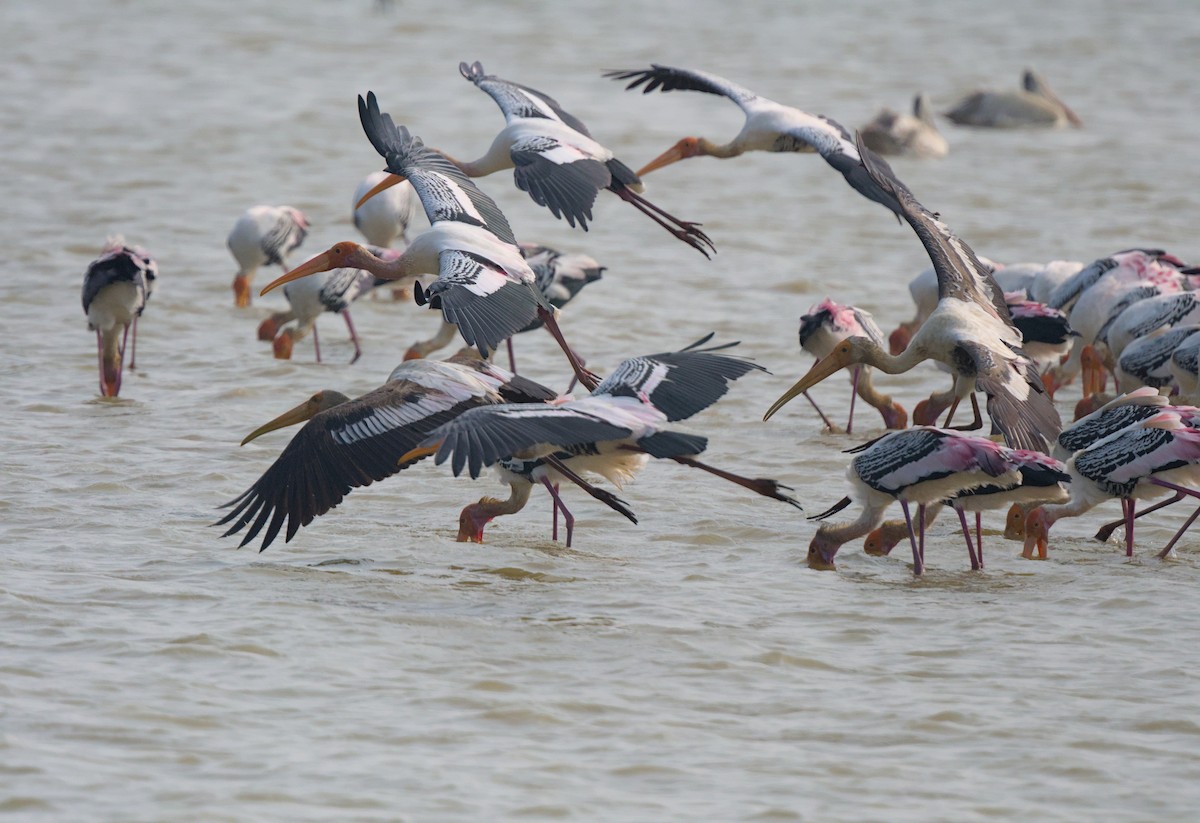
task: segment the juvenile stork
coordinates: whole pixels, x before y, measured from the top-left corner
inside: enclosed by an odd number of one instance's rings
[[[955,124],[978,127],[999,128],[1082,126],[1082,121],[1051,89],[1045,80],[1033,70],[1027,69],[1023,72],[1021,88],[1009,91],[979,90],[968,94],[943,114]]]

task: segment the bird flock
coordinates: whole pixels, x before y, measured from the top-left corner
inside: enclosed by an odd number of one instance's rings
[[[567,547],[573,542],[575,521],[563,493],[573,485],[634,524],[638,516],[617,492],[651,458],[679,462],[800,510],[789,486],[700,462],[709,438],[672,427],[714,405],[741,378],[766,371],[709,334],[678,350],[628,357],[605,377],[591,372],[560,326],[560,310],[605,270],[588,255],[517,241],[506,217],[474,180],[511,168],[516,187],[573,228],[593,229],[595,199],[606,190],[708,259],[717,247],[698,222],[678,217],[644,197],[643,176],[692,157],[733,158],[750,151],[818,153],[851,187],[913,229],[932,265],[909,284],[917,314],[886,337],[867,311],[826,298],[799,317],[799,345],[816,360],[764,413],[764,422],[802,394],[832,432],[838,430],[807,391],[844,368],[852,384],[846,435],[852,433],[856,398],[877,409],[887,433],[848,449],[850,494],[811,519],[823,521],[808,545],[808,565],[832,570],[839,547],[859,537],[870,554],[885,555],[908,537],[915,575],[925,570],[925,529],[947,507],[958,516],[972,570],[984,568],[982,511],[1006,510],[1005,536],[1023,542],[1023,557],[1046,557],[1048,531],[1058,519],[1081,515],[1106,499],[1121,499],[1123,517],[1098,531],[1101,540],[1124,526],[1127,555],[1133,554],[1135,518],[1200,493],[1200,410],[1192,406],[1200,392],[1200,303],[1194,297],[1200,271],[1161,249],[1127,249],[1084,264],[1070,261],[1002,266],[980,256],[898,178],[881,154],[941,157],[948,151],[925,95],[916,96],[911,118],[886,109],[854,135],[833,119],[778,103],[711,73],[663,65],[604,73],[630,90],[699,92],[728,98],[746,115],[742,129],[725,144],[689,135],[634,172],[551,96],[463,62],[459,73],[498,105],[506,123],[480,158],[464,162],[432,147],[386,113],[372,91],[358,98],[359,122],[385,168],[363,179],[354,193],[354,223],[368,243],[342,241],[293,268],[290,261],[310,230],[307,216],[291,206],[253,206],[237,220],[226,241],[237,265],[235,305],[250,305],[256,269],[277,264],[284,272],[260,293],[282,287],[290,308],[267,317],[257,331],[278,358],[291,358],[295,342],[312,334],[317,362],[321,361],[316,321],[325,312],[343,314],[358,359],[361,349],[348,306],[385,285],[442,315],[436,337],[414,343],[382,386],[356,399],[326,389],[250,433],[242,444],[285,426],[305,424],[260,478],[225,506],[224,534],[267,548],[282,531],[286,542],[357,488],[391,476],[428,457],[474,479],[490,466],[511,490],[507,499],[485,497],[460,512],[458,540],[481,542],[489,521],[521,510],[539,486],[551,497],[553,540],[563,519]],[[158,265],[146,250],[112,237],[84,275],[83,304],[97,341],[101,395],[119,394],[127,338],[133,367],[137,322],[155,285]],[[986,128],[1078,126],[1082,123],[1037,74],[1027,70],[1019,91],[976,91],[944,113],[954,123]],[[563,395],[517,373],[512,337],[541,327],[555,338],[585,396]],[[877,385],[928,360],[952,379],[908,413]],[[1078,379],[1082,392],[1074,423],[1064,427],[1053,396]],[[426,359],[461,336],[465,346],[446,360]],[[1199,507],[1161,552],[1166,557],[1200,514]],[[860,514],[848,523],[829,519],[854,503]],[[950,427],[963,403],[971,406],[971,422]],[[969,434],[985,425],[977,394],[982,393],[991,434]],[[419,209],[431,226],[408,236]],[[502,343],[508,348],[508,369],[492,362]],[[1172,496],[1138,513],[1136,501]],[[904,520],[883,519],[896,501]]]

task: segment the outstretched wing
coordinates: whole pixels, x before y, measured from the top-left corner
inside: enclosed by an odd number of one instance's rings
[[[729,383],[752,371],[767,371],[748,359],[715,353],[738,344],[734,343],[706,348],[698,348],[713,338],[711,333],[683,350],[635,357],[625,360],[594,389],[593,395],[629,396],[648,402],[663,413],[669,421],[683,420],[694,415],[716,402],[728,391]]]
[[[472,479],[478,476],[482,468],[510,456],[525,456],[534,450],[547,453],[579,444],[623,439],[633,434],[630,428],[609,422],[596,415],[568,406],[545,406],[504,404],[472,410],[440,427],[427,438],[425,446],[441,441],[436,458],[438,465],[450,458],[453,472],[457,477],[466,466]]]
[[[616,80],[631,80],[625,90],[631,90],[641,87],[644,94],[648,94],[656,90],[667,92],[678,90],[698,91],[727,97],[748,113],[747,104],[759,98],[757,94],[714,74],[654,64],[648,69],[606,71],[603,76]]]
[[[574,227],[577,221],[585,231],[592,216],[592,207],[600,190],[608,187],[612,180],[610,167],[580,149],[553,136],[539,133],[526,135],[516,140],[509,149],[514,165],[514,180],[518,189],[527,192],[537,204],[549,208],[556,218],[565,218],[570,226]]]
[[[500,108],[508,123],[517,118],[540,118],[556,120],[585,135],[590,136],[585,124],[563,109],[554,99],[540,91],[485,73],[481,63],[477,61],[471,64],[460,62],[459,69],[463,77],[472,82],[494,100]]]
[[[431,223],[441,220],[465,223],[487,229],[502,241],[516,245],[515,238],[507,220],[491,198],[485,194],[445,157],[426,147],[419,138],[411,135],[405,127],[395,125],[390,115],[381,112],[373,92],[368,92],[366,99],[358,97],[360,119],[368,139],[387,163],[386,171],[409,180],[419,197]]]

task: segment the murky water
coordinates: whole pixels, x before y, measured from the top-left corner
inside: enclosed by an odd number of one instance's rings
[[[548,499],[490,527],[486,546],[454,543],[459,508],[502,487],[423,464],[366,491],[263,555],[218,539],[215,507],[248,487],[288,440],[282,433],[238,449],[243,434],[324,386],[356,395],[381,383],[409,343],[436,328],[433,314],[406,304],[364,301],[353,310],[366,352],[355,366],[339,320],[322,320],[324,365],[302,341],[292,362],[277,362],[253,333],[278,296],[235,311],[225,233],[252,203],[292,203],[315,223],[305,253],[354,236],[348,204],[357,180],[381,165],[358,126],[354,96],[371,88],[399,122],[458,157],[480,154],[503,123],[495,105],[456,74],[459,59],[550,92],[635,168],[688,132],[726,140],[741,123],[733,105],[708,95],[628,95],[599,72],[657,62],[707,69],[853,127],[924,88],[940,108],[973,85],[1014,85],[1024,65],[1037,66],[1087,123],[1084,130],[1047,133],[948,130],[952,154],[942,162],[895,161],[897,174],[979,252],[998,260],[1091,259],[1131,245],[1162,246],[1197,261],[1197,31],[1191,3],[1007,3],[976,11],[918,3],[667,3],[641,8],[526,1],[495,9],[469,3],[10,2],[0,9],[4,272],[0,600],[0,811],[18,820],[1192,820],[1200,806],[1194,606],[1200,574],[1192,535],[1170,563],[1149,559],[1177,518],[1142,527],[1137,559],[1085,539],[1117,506],[1056,526],[1050,562],[1027,563],[992,531],[986,573],[972,573],[948,520],[934,528],[927,578],[914,581],[902,554],[879,560],[847,545],[837,573],[809,572],[802,560],[814,527],[795,511],[674,465],[651,465],[624,494],[642,518],[637,527],[576,495],[576,549],[550,541]],[[870,308],[887,328],[911,314],[905,283],[928,262],[913,232],[852,191],[818,157],[757,155],[726,162],[695,160],[655,174],[648,193],[665,208],[703,223],[720,250],[709,263],[612,197],[599,203],[592,232],[571,231],[514,189],[507,174],[483,181],[522,238],[590,253],[609,268],[563,318],[568,337],[599,372],[632,354],[675,349],[712,330],[775,372],[750,376],[690,427],[711,436],[710,462],[793,484],[811,514],[843,495],[844,449],[861,439],[823,434],[800,402],[763,425],[762,410],[809,365],[796,346],[797,316],[824,295]],[[163,278],[142,322],[137,367],[114,402],[97,399],[94,345],[78,303],[81,274],[107,234],[118,232],[157,253]],[[518,341],[522,371],[561,387],[566,367],[546,334]],[[931,368],[885,383],[907,407],[945,381]],[[848,390],[839,376],[816,392],[840,418]]]

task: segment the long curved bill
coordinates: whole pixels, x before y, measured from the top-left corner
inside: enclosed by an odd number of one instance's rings
[[[440,447],[443,441],[440,440],[429,446],[421,446],[413,449],[407,452],[399,458],[397,462],[401,467],[436,453]]]
[[[280,286],[309,275],[330,270],[336,266],[328,252],[323,252],[268,284],[260,292],[260,297]]]
[[[642,168],[636,172],[637,176],[642,177],[651,172],[684,159],[684,154],[681,145],[677,143],[665,152],[647,164]]]
[[[245,437],[241,442],[242,446],[269,432],[307,421],[320,411],[318,396],[314,395],[303,403],[258,428]]]
[[[361,198],[355,205],[356,209],[360,207],[367,201],[379,193],[388,189],[405,181],[406,177],[389,173],[384,179]]]
[[[803,377],[772,404],[763,417],[765,422],[781,408],[793,399],[849,364],[835,355],[829,355],[815,363],[808,373]]]

